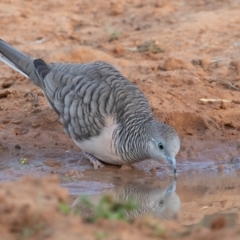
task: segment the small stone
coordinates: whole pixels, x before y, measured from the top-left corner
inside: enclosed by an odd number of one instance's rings
[[[4,81],[2,84],[2,88],[7,88],[11,87],[14,83],[15,82],[9,81]]]
[[[109,3],[112,5],[110,5],[111,15],[115,16],[119,15],[123,13],[123,3],[122,5],[121,1],[115,1],[117,2],[113,2]]]
[[[14,128],[14,132],[16,136],[17,135],[18,136],[27,134],[29,131],[29,129],[27,128]]]
[[[179,59],[170,57],[166,59],[163,64],[162,69],[166,71],[170,71],[180,69],[186,69],[188,70],[193,68],[193,67],[192,63],[182,59]]]
[[[223,165],[218,165],[218,171],[223,171],[226,167]]]
[[[204,58],[200,60],[200,64],[203,68],[204,70],[208,70],[209,67],[211,63],[211,59],[206,57],[207,58]]]
[[[222,101],[220,107],[220,108],[225,110],[229,108],[231,103],[225,102]]]
[[[45,165],[51,167],[60,167],[62,164],[53,159],[46,159],[44,162]]]
[[[216,230],[221,229],[227,226],[227,221],[224,217],[220,217],[216,219],[212,222],[211,227],[211,229]]]
[[[8,90],[0,90],[0,98],[7,98],[8,95],[12,93]]]
[[[120,169],[121,170],[131,170],[133,168],[129,165],[122,165]]]
[[[199,59],[193,59],[191,62],[194,66],[201,65],[201,60]]]
[[[33,123],[31,124],[33,128],[36,128],[40,126],[40,123]]]
[[[122,55],[124,53],[124,49],[122,45],[121,44],[117,44],[115,47],[114,45],[113,52],[119,55]]]
[[[15,149],[21,149],[21,146],[18,144],[16,144],[15,147]]]

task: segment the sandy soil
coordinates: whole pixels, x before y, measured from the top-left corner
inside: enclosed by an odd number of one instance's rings
[[[163,222],[151,216],[143,216],[129,223],[123,221],[111,220],[99,220],[93,224],[86,221],[78,215],[74,215],[61,206],[66,206],[68,199],[68,195],[66,190],[60,187],[57,177],[53,176],[40,179],[26,178],[16,182],[5,183],[0,185],[0,232],[2,240],[23,239],[41,239],[54,240],[69,239],[73,240],[78,239],[100,240],[104,239],[108,240],[147,239],[200,239],[239,239],[239,227],[231,226],[227,227],[229,223],[228,218],[223,215],[205,219],[201,225],[191,227],[191,228],[182,227],[179,222],[173,221],[167,221]]]
[[[21,50],[31,55],[48,61],[85,62],[100,60],[108,61],[119,68],[125,76],[135,83],[144,91],[151,103],[154,111],[159,120],[167,122],[176,128],[182,138],[182,148],[178,157],[179,161],[209,160],[220,161],[230,161],[240,156],[240,141],[238,136],[240,128],[239,94],[240,86],[240,37],[238,33],[238,28],[240,20],[239,11],[239,1],[181,1],[150,1],[147,5],[140,0],[130,1],[111,1],[107,2],[91,1],[49,1],[40,3],[35,1],[8,1],[2,0],[0,9],[1,23],[0,33],[2,38]],[[19,152],[17,144],[29,151],[37,151],[40,155],[44,155],[43,148],[78,150],[67,136],[63,135],[61,125],[57,123],[57,117],[48,105],[40,90],[23,77],[1,64],[0,68],[1,72],[0,81],[2,88],[1,92],[8,91],[5,95],[0,93],[2,97],[0,105],[1,140],[2,148],[10,150],[12,155]],[[200,102],[200,98],[215,99],[224,99],[230,102],[219,101],[212,103]]]
[[[172,1],[156,0],[147,1],[135,0],[110,1],[60,0],[39,1],[1,0],[0,5],[0,37],[24,52],[37,58],[42,58],[47,61],[84,62],[103,60],[113,64],[122,71],[125,76],[140,87],[147,96],[158,119],[174,126],[179,133],[182,141],[181,151],[177,157],[181,173],[184,169],[180,163],[193,162],[212,162],[219,171],[223,171],[227,163],[234,169],[240,166],[240,141],[239,137],[240,125],[240,37],[239,32],[240,16],[239,12],[240,2],[236,0],[223,1],[219,0]],[[0,65],[0,181],[12,180],[24,175],[46,176],[53,172],[63,176],[71,177],[80,174],[73,169],[77,168],[81,171],[89,170],[85,175],[92,177],[91,166],[71,140],[63,132],[56,115],[50,108],[41,91],[29,81],[3,64]],[[152,162],[136,164],[137,170],[151,171],[157,175],[165,169]],[[122,176],[125,175],[116,167],[109,166],[98,173],[112,172]],[[190,223],[193,214],[188,214],[182,217]],[[25,157],[29,164],[19,164]],[[222,201],[232,202],[236,200],[223,198]],[[191,210],[196,207],[193,200]],[[207,102],[199,99],[208,99]],[[187,198],[192,196],[182,195]]]

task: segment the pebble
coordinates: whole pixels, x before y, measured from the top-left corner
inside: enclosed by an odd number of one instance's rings
[[[8,95],[12,93],[8,90],[0,90],[0,98],[7,98]]]
[[[225,110],[229,108],[231,104],[232,103],[224,102],[222,100],[220,107],[220,108]]]
[[[186,69],[188,70],[193,68],[193,66],[191,62],[181,59],[174,58],[170,57],[171,58],[167,58],[164,62],[162,68],[163,69],[167,71],[170,71],[178,69]]]
[[[223,165],[218,165],[218,171],[222,171],[227,168]]]
[[[1,86],[3,87],[1,88],[7,88],[11,87],[14,83],[15,82],[9,81],[4,81]]]
[[[15,147],[15,149],[21,149],[21,146],[18,144],[16,144]]]
[[[120,169],[121,170],[131,170],[133,168],[129,165],[122,165]]]
[[[58,162],[53,159],[46,159],[44,162],[45,165],[51,167],[61,167],[62,165],[62,164]]]

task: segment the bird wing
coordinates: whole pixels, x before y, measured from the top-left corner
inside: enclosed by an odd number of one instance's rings
[[[81,141],[99,135],[102,129],[105,125],[106,118],[114,113],[114,98],[112,89],[106,78],[111,75],[111,71],[105,70],[109,73],[105,72],[103,63],[81,64],[72,64],[52,63],[48,65],[41,59],[36,59],[34,63],[36,74],[41,82],[43,90],[51,105],[60,117],[60,120],[64,127],[64,132],[68,133],[74,140]],[[105,64],[109,67],[111,65]]]

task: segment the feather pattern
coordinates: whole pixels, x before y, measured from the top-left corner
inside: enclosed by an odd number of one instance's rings
[[[48,66],[52,71],[42,80],[45,87],[44,91],[48,97],[51,104],[56,108],[64,127],[64,131],[70,135],[76,141],[83,141],[100,134],[104,126],[107,117],[112,116],[116,121],[118,126],[114,132],[113,137],[114,147],[116,154],[121,156],[126,161],[139,161],[146,158],[146,145],[144,140],[146,137],[143,133],[148,131],[147,124],[152,118],[151,108],[147,100],[141,91],[132,83],[123,77],[121,73],[112,66],[104,62],[96,62],[89,64],[76,64],[52,63]]]

